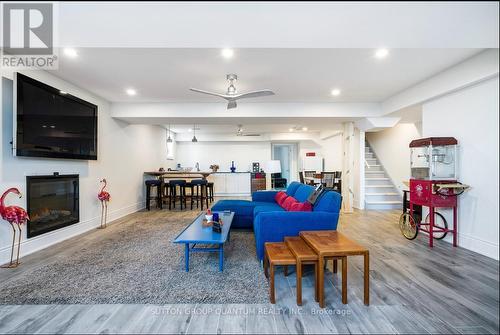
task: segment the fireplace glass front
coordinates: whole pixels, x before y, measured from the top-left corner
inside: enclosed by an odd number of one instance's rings
[[[50,176],[27,176],[27,207],[30,218],[27,228],[27,234],[28,238],[36,236],[58,229],[74,224],[79,222],[79,175],[54,175]]]

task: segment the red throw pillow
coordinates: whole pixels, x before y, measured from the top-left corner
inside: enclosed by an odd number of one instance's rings
[[[288,211],[303,212],[308,212],[312,211],[312,205],[308,201],[304,201],[306,202],[300,203],[301,202],[293,203]]]
[[[275,200],[278,205],[282,206],[283,203],[288,196],[285,192],[281,191],[279,191],[275,196]]]
[[[286,211],[290,211],[291,206],[296,203],[298,203],[298,201],[294,198],[291,196],[290,196],[286,198],[281,207],[285,209]]]

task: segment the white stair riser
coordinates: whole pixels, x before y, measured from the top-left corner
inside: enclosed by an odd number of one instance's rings
[[[375,155],[373,153],[369,153],[365,152],[365,159],[374,158],[375,158]]]
[[[376,201],[401,201],[402,203],[402,197],[398,195],[400,194],[394,195],[371,195],[365,194],[365,198],[367,202]]]
[[[388,185],[392,186],[392,184],[390,180],[389,179],[383,180],[372,180],[369,178],[365,178],[365,184],[366,186],[375,185]]]
[[[381,166],[372,166],[374,165],[367,167],[365,165],[365,172],[368,171],[377,171],[384,172]]]
[[[365,205],[365,209],[370,210],[387,210],[398,209],[402,209],[402,205],[400,204],[370,204],[366,203]]]
[[[370,171],[369,173],[365,172],[365,178],[379,178],[386,177],[385,172],[383,171]]]
[[[365,187],[365,192],[368,193],[380,193],[391,192],[395,192],[395,190],[393,186],[391,185],[387,185],[390,187]]]

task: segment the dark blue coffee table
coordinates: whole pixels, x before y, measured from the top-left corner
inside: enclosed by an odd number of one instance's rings
[[[175,238],[174,243],[181,243],[185,245],[185,266],[186,272],[189,271],[189,256],[191,252],[219,252],[219,270],[223,272],[224,256],[224,243],[229,240],[230,227],[234,217],[234,212],[217,212],[223,223],[221,233],[214,232],[211,226],[206,227],[202,225],[206,213],[202,213]],[[215,247],[196,247],[201,244],[204,245],[215,245]]]

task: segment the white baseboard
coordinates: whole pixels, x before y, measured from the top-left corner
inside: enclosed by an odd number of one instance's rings
[[[100,216],[84,221],[80,221],[79,223],[72,225],[35,237],[29,239],[25,239],[21,241],[20,257],[22,257],[46,248],[75,236],[82,234],[96,228],[100,225]],[[138,211],[144,208],[144,202],[140,202],[110,211],[109,211],[108,216],[109,224],[127,215]],[[0,264],[4,264],[10,261],[11,246],[9,245],[0,249]]]
[[[499,261],[499,245],[486,241],[477,238],[472,236],[462,234],[458,233],[458,246],[462,248],[467,249],[480,254],[494,259]],[[452,238],[447,236],[445,239],[446,242],[452,243]]]

